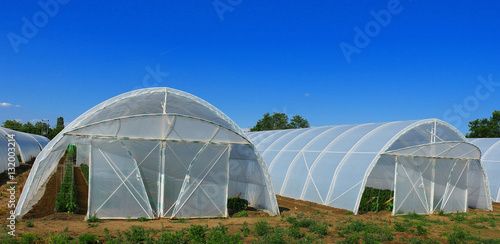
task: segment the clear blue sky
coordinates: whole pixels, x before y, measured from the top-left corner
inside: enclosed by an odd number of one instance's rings
[[[0,122],[10,119],[19,119],[23,122],[48,118],[53,126],[57,117],[63,116],[68,123],[93,106],[116,95],[141,87],[164,86],[182,90],[200,97],[219,108],[243,128],[252,127],[265,112],[285,112],[290,115],[299,114],[309,120],[312,126],[351,124],[432,118],[438,118],[452,123],[465,133],[468,121],[489,116],[493,110],[500,110],[500,85],[492,86],[491,82],[500,84],[500,5],[495,1],[407,1],[334,1],[259,1],[239,0],[116,2],[74,1],[49,5],[47,11],[35,1],[8,0],[0,2]],[[349,63],[340,47],[342,42],[358,50],[349,56]],[[385,14],[378,23],[370,12],[390,14],[390,21]],[[355,30],[357,26],[366,35],[366,26],[371,35],[360,39]],[[158,67],[161,73],[156,79],[149,74]],[[490,86],[486,87],[477,79],[482,75]],[[55,1],[41,0],[41,4]]]

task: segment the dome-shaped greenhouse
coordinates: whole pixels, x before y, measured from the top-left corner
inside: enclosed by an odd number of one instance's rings
[[[248,200],[251,206],[264,210],[271,214],[279,214],[278,208],[267,167],[241,129],[224,114],[216,108],[203,100],[185,92],[167,88],[148,88],[125,93],[110,99],[87,111],[72,122],[48,144],[36,160],[23,191],[16,209],[16,216],[23,216],[34,206],[43,194],[44,186],[55,170],[59,161],[70,143],[83,143],[89,147],[80,147],[80,157],[88,153],[88,160],[78,159],[80,163],[89,163],[89,177],[88,216],[95,215],[100,218],[177,217],[183,218],[198,217],[228,217],[227,204],[228,197],[240,197]]]
[[[448,212],[467,211],[468,207],[484,209],[491,209],[490,194],[486,175],[480,161],[480,150],[468,142],[460,132],[445,122],[435,119],[414,121],[404,121],[355,125],[327,126],[314,128],[253,132],[247,134],[268,164],[276,194],[349,210],[357,214],[365,187],[394,190],[393,214],[400,214],[412,212],[428,214],[440,211]]]
[[[489,184],[491,193],[492,201],[500,202],[500,138],[469,138],[470,142],[478,147],[482,151],[481,161],[485,168],[486,172],[489,177]]]

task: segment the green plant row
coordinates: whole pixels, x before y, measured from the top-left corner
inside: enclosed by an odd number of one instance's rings
[[[367,187],[363,193],[361,201],[359,207],[358,211],[378,211],[383,210],[392,211],[393,207],[393,200],[389,201],[394,195],[394,191],[389,190],[385,190]]]
[[[89,166],[84,164],[81,164],[80,167],[85,178],[86,178],[87,182],[89,182]]]
[[[75,213],[77,209],[76,186],[75,186],[73,174],[71,174],[73,165],[72,163],[66,163],[65,172],[62,183],[60,188],[59,193],[56,199],[56,212],[62,212]]]

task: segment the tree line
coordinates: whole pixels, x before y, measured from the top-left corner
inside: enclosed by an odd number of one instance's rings
[[[3,122],[2,127],[22,132],[33,134],[41,135],[46,137],[52,140],[58,133],[64,129],[64,118],[60,116],[57,120],[57,124],[53,127],[52,127],[47,123],[39,121],[34,124],[30,122],[22,123],[16,120],[7,120]]]

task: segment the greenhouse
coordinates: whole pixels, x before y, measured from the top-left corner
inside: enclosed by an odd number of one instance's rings
[[[487,178],[480,160],[480,150],[468,142],[460,132],[445,122],[435,119],[414,121],[404,121],[355,125],[327,126],[314,128],[253,132],[246,133],[268,164],[276,194],[349,210],[357,214],[360,206],[363,193],[367,187],[392,190],[394,195],[392,213],[396,215],[414,212],[422,214],[431,214],[439,211],[448,212],[467,212],[469,207],[492,210]]]
[[[229,197],[239,197],[249,201],[249,205],[257,209],[261,209],[272,215],[278,215],[279,211],[267,166],[263,161],[251,142],[236,124],[218,109],[201,99],[184,92],[168,88],[149,88],[128,92],[110,99],[87,111],[72,122],[48,144],[36,160],[21,196],[15,212],[18,217],[25,215],[36,203],[44,191],[44,185],[55,171],[59,160],[64,154],[69,144],[76,143],[77,151],[77,164],[89,164],[89,190],[87,218],[94,215],[100,218],[137,218],[141,217],[154,218],[158,217],[173,218],[228,217],[227,201]]]
[[[500,202],[500,138],[469,138],[470,143],[475,145],[482,151],[481,161],[485,168],[486,172],[489,177],[489,185],[491,193],[492,201]]]
[[[23,163],[33,162],[36,157],[47,144],[50,140],[48,138],[38,135],[30,134],[9,129],[0,127],[0,151],[7,153],[10,147],[8,144],[8,136],[12,135],[15,140],[14,146],[16,155],[15,160],[15,167],[19,166],[19,158]],[[5,171],[8,167],[8,158],[6,154],[1,154],[5,155],[0,158],[0,173]]]

